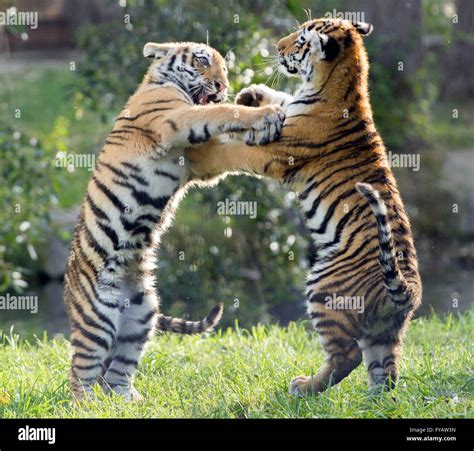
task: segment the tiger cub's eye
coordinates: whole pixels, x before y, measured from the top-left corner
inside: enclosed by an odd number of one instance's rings
[[[200,65],[206,68],[209,67],[209,61],[204,57],[198,57],[197,60]]]

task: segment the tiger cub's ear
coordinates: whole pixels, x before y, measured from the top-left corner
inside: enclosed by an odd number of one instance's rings
[[[157,58],[155,59],[161,58],[167,56],[168,52],[173,48],[170,44],[162,44],[150,42],[148,42],[144,47],[143,52],[144,56],[148,58]]]
[[[359,33],[360,35],[365,36],[370,35],[373,30],[373,25],[369,23],[363,22],[353,22],[353,24],[356,29]]]

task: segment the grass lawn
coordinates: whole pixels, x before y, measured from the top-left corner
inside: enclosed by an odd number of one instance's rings
[[[0,343],[0,417],[9,418],[40,417],[88,417],[179,418],[183,417],[230,418],[360,418],[438,418],[473,417],[474,374],[472,368],[473,321],[474,314],[470,312],[457,316],[422,318],[415,320],[410,327],[401,364],[401,381],[393,392],[372,395],[367,391],[366,373],[362,365],[340,384],[320,395],[300,399],[288,395],[287,388],[290,379],[297,375],[314,373],[322,365],[324,357],[315,333],[306,331],[306,323],[291,324],[288,328],[256,326],[249,331],[236,328],[217,332],[205,337],[162,336],[154,340],[143,359],[135,386],[146,397],[142,403],[126,403],[117,396],[106,396],[97,388],[97,399],[76,407],[70,405],[67,380],[70,348],[68,340],[44,338],[33,343],[5,333]]]

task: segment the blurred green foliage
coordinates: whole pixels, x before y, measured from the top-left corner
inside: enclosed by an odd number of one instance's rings
[[[51,203],[53,194],[51,156],[36,138],[30,138],[8,127],[1,127],[0,132],[0,197],[2,201],[2,207],[0,211],[0,293],[9,288],[15,291],[22,291],[27,287],[27,283],[24,279],[35,268],[38,258],[37,247],[40,243],[47,225],[47,212]]]
[[[3,207],[0,211],[0,293],[10,291],[24,291],[34,285],[36,277],[44,264],[44,249],[51,234],[50,212],[53,207],[68,208],[76,206],[81,201],[90,172],[76,168],[72,173],[63,167],[56,166],[58,152],[77,153],[93,153],[102,145],[105,134],[103,130],[108,130],[111,125],[98,123],[97,113],[85,111],[85,105],[80,94],[75,95],[72,86],[75,78],[72,72],[65,68],[53,68],[38,62],[32,69],[23,69],[21,78],[15,73],[2,73],[0,77],[0,166],[1,175],[0,192]],[[58,234],[68,240],[70,236],[66,230],[57,230]]]

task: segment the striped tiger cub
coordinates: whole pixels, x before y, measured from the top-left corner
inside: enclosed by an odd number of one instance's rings
[[[386,150],[374,124],[368,91],[368,61],[362,38],[372,31],[372,25],[332,19],[319,19],[304,23],[298,30],[278,42],[279,69],[288,76],[293,75],[301,78],[301,85],[294,97],[259,85],[244,89],[237,97],[237,103],[258,107],[267,104],[279,104],[284,108],[286,116],[280,140],[265,147],[249,147],[238,142],[226,143],[216,141],[202,149],[196,147],[188,155],[195,163],[193,171],[201,175],[243,171],[275,178],[297,192],[309,233],[315,244],[316,255],[306,283],[306,295],[308,310],[327,356],[326,362],[315,376],[298,376],[291,381],[290,393],[297,395],[320,392],[342,380],[364,360],[371,388],[383,386],[393,387],[399,376],[398,365],[403,338],[409,321],[421,302],[422,289],[410,226],[396,183],[387,159]]]
[[[189,166],[184,153],[184,147],[207,141],[218,134],[236,131],[251,131],[246,141],[265,143],[278,137],[284,117],[280,107],[270,106],[254,108],[239,105],[215,104],[226,100],[228,85],[225,62],[217,51],[203,44],[187,43],[147,44],[144,48],[144,56],[154,59],[142,83],[128,101],[115,123],[98,158],[95,170],[89,182],[71,246],[65,278],[65,300],[71,324],[71,342],[73,349],[70,377],[72,392],[77,401],[93,393],[93,386],[98,379],[106,390],[112,390],[128,399],[141,398],[133,385],[133,379],[145,346],[156,328],[181,333],[200,333],[212,329],[222,315],[222,305],[215,307],[205,319],[199,322],[186,321],[158,314],[159,299],[155,289],[155,252],[163,233],[172,220],[173,212],[191,179]]]

